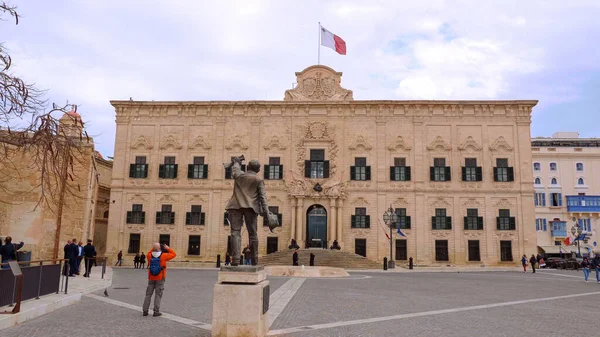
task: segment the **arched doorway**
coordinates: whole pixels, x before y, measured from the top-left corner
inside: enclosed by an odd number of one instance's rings
[[[307,211],[307,222],[306,231],[307,247],[312,247],[327,248],[327,212],[325,208],[321,205],[316,204],[309,207]]]

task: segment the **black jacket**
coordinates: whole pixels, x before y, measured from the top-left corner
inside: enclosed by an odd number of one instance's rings
[[[71,243],[68,248],[68,257],[70,260],[74,260],[77,259],[78,253],[79,252],[78,245],[74,243]]]
[[[88,243],[83,249],[83,253],[84,257],[88,258],[95,257],[96,255],[96,250],[95,248],[92,244]]]
[[[17,259],[16,255],[16,251],[23,247],[24,243],[20,242],[19,244],[8,243],[0,247],[0,251],[1,259],[4,260],[15,260]]]

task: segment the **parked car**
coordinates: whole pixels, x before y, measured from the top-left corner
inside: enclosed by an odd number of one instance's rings
[[[554,257],[550,257],[545,260],[546,264],[546,268],[562,268],[565,263],[565,259],[564,258]]]
[[[565,261],[567,270],[568,269],[576,269],[581,268],[581,264],[583,260],[584,259],[577,257],[579,258],[570,258]]]

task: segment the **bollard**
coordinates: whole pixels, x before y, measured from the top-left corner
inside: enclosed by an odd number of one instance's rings
[[[411,256],[409,259],[409,269],[412,270],[414,266],[413,263],[413,259]]]
[[[216,268],[220,268],[221,264],[221,257],[219,253],[217,256]]]
[[[384,257],[383,262],[383,270],[388,270],[388,268],[387,261],[388,261],[387,257]]]

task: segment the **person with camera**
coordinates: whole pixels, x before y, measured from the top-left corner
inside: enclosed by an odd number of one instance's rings
[[[166,244],[159,244],[158,242],[153,244],[153,248],[147,253],[148,266],[148,283],[145,298],[143,305],[143,316],[148,316],[148,312],[153,292],[155,295],[154,300],[153,317],[161,316],[160,309],[160,304],[163,294],[166,275],[167,262],[176,257],[176,252]]]

